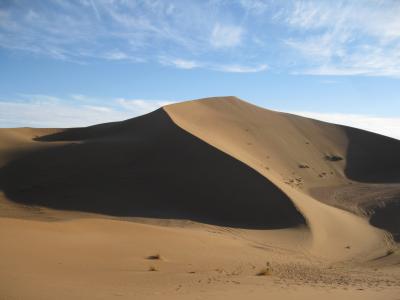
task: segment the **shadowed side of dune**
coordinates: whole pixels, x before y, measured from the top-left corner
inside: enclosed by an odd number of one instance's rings
[[[351,179],[356,181],[372,183],[391,183],[400,182],[400,141],[395,139],[350,127],[344,127],[346,133],[348,137],[349,143],[346,156],[347,158],[345,172],[346,176]]]
[[[61,146],[53,146],[44,150],[33,152],[17,160],[13,161],[0,170],[0,187],[10,199],[21,203],[39,205],[57,209],[84,211],[119,216],[187,219],[212,224],[245,228],[281,228],[295,226],[305,222],[290,200],[279,189],[258,173],[243,163],[223,153],[175,125],[162,108],[150,114],[122,122],[105,124],[84,128],[73,129],[40,138],[43,141],[82,141]]]
[[[400,199],[397,200],[372,208],[373,212],[370,219],[370,223],[375,226],[379,228],[383,229],[391,233],[393,237],[396,242],[400,242]]]
[[[353,180],[366,183],[388,183],[400,185],[400,141],[384,136],[349,127],[344,127],[349,141],[347,153],[347,157],[345,173],[347,177]],[[381,201],[379,197],[366,208],[371,211],[370,224],[374,226],[385,230],[391,233],[395,241],[400,241],[400,223],[399,219],[400,209],[400,200],[396,192],[393,196]]]

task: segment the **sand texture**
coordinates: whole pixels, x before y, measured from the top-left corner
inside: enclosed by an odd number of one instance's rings
[[[244,299],[400,299],[400,141],[365,131],[260,108],[235,97],[216,97],[172,104],[145,115],[124,121],[70,129],[0,129],[0,299]]]

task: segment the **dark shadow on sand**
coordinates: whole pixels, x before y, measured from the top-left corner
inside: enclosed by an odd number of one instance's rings
[[[390,232],[396,242],[400,242],[400,199],[396,200],[398,201],[393,201],[388,203],[384,206],[375,207],[373,210],[374,212],[370,219],[370,223],[375,226]]]
[[[185,219],[218,225],[245,228],[284,228],[306,223],[304,219],[294,206],[289,198],[264,177],[246,165],[213,147],[175,125],[163,108],[147,115],[125,121],[69,130],[39,138],[42,142],[63,141],[74,141],[78,142],[33,152],[8,164],[0,170],[0,187],[10,199],[20,203],[39,205],[62,210],[73,210],[98,213],[115,216]]]
[[[393,183],[400,182],[400,141],[395,139],[365,131],[349,127],[344,127],[349,140],[349,143],[347,151],[347,159],[345,173],[347,177],[355,181],[370,183]]]
[[[349,127],[344,127],[349,140],[345,173],[348,178],[358,182],[379,184],[380,183],[396,183],[400,184],[400,141],[395,139]],[[374,226],[385,230],[391,233],[396,241],[400,241],[400,199],[388,199],[387,203],[382,205],[375,205],[369,208],[372,212],[370,219],[370,223]]]

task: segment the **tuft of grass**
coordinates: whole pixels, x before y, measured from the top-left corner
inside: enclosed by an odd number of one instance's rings
[[[325,155],[325,157],[324,157],[326,160],[334,162],[343,160],[344,159],[340,156],[336,155]]]
[[[307,169],[310,167],[306,164],[299,164],[298,167],[303,169]]]
[[[268,268],[265,268],[261,269],[258,273],[257,271],[256,276],[266,276],[271,275],[271,270]]]
[[[390,249],[386,251],[386,256],[392,255],[394,252],[394,250],[392,249]]]
[[[267,266],[263,268],[256,273],[256,276],[267,276],[272,275],[272,270],[271,266],[269,262],[267,262],[266,265]]]
[[[147,257],[147,259],[152,260],[160,260],[161,258],[160,254],[154,254],[156,255],[151,255]]]

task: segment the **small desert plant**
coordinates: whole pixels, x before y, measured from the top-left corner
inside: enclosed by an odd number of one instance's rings
[[[394,250],[392,249],[388,249],[386,252],[386,256],[392,255],[394,252]]]
[[[267,262],[266,265],[267,266],[263,268],[256,273],[256,276],[267,276],[272,274],[272,269],[269,262]]]
[[[266,276],[271,275],[271,272],[269,268],[265,268],[261,269],[258,273],[255,274],[258,276]]]
[[[325,155],[325,157],[324,158],[329,161],[335,162],[336,161],[340,161],[344,159],[340,156],[336,155]]]
[[[306,164],[299,164],[298,167],[300,168],[307,169],[310,167]]]

